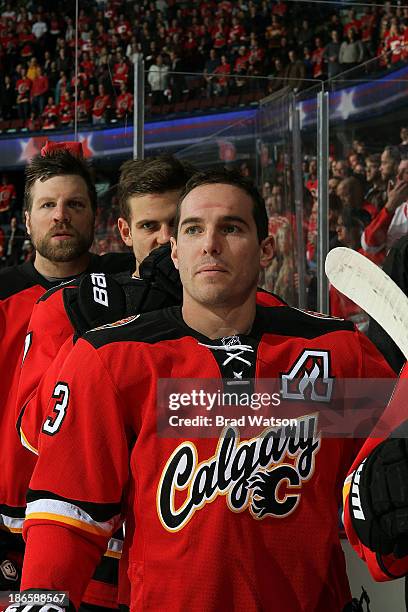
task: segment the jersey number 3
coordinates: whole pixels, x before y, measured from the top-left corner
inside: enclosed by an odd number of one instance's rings
[[[65,417],[69,399],[69,388],[67,384],[63,382],[58,382],[51,397],[57,400],[54,405],[53,410],[53,416],[48,416],[43,425],[42,430],[46,435],[55,435],[59,430]]]

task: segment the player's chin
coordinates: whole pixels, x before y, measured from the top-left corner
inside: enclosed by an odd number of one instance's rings
[[[43,252],[38,249],[42,255],[51,261],[58,263],[62,263],[72,261],[87,252],[89,247],[87,243],[79,241],[75,238],[71,238],[58,243],[50,242],[43,248]]]

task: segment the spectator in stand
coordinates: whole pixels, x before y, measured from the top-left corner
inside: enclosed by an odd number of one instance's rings
[[[60,127],[68,127],[72,126],[74,118],[73,102],[71,101],[70,94],[66,91],[62,97],[58,106],[58,112],[60,124]]]
[[[333,173],[334,177],[341,179],[347,178],[350,174],[350,169],[346,160],[337,160],[335,163],[334,171]]]
[[[120,51],[117,51],[116,56],[116,62],[114,66],[113,79],[113,84],[119,88],[122,83],[126,86],[128,82],[129,76],[129,66],[127,62]]]
[[[41,115],[44,109],[47,97],[49,86],[48,78],[43,72],[41,66],[38,66],[37,72],[37,76],[34,80],[32,84],[31,91],[31,108],[33,112],[37,115]]]
[[[401,157],[406,158],[408,158],[408,127],[404,126],[400,128],[400,137],[401,141],[398,147],[400,151]]]
[[[6,265],[11,266],[18,265],[22,256],[22,247],[25,237],[25,233],[23,229],[18,226],[18,222],[16,217],[12,216],[10,220],[10,226],[6,234],[5,254],[6,260]]]
[[[46,22],[43,19],[40,13],[39,12],[36,16],[36,21],[33,23],[32,28],[32,32],[38,41],[48,30]]]
[[[324,52],[324,48],[322,44],[322,40],[318,35],[315,39],[315,49],[313,50],[311,59],[313,66],[313,78],[322,80],[325,78],[325,74],[326,70],[325,71]]]
[[[28,119],[30,111],[30,92],[32,83],[31,82],[26,75],[26,69],[22,66],[20,76],[16,83],[16,90],[17,94],[16,99],[18,114],[19,118],[25,122]]]
[[[357,20],[354,8],[350,8],[348,12],[348,17],[343,30],[343,35],[346,39],[347,38],[350,31],[354,31],[355,34],[359,34],[361,27],[361,22],[358,18]]]
[[[6,74],[4,77],[4,82],[2,85],[0,92],[0,101],[1,115],[4,120],[8,120],[13,118],[15,114],[16,94],[16,90],[13,84],[10,76]]]
[[[69,91],[69,83],[65,72],[61,71],[60,72],[60,77],[56,85],[55,90],[55,100],[58,105],[60,103],[61,95],[64,93]]]
[[[361,40],[365,50],[365,55],[368,57],[374,57],[374,48],[373,41],[376,25],[376,16],[371,6],[365,5],[364,12],[360,19],[361,27]]]
[[[388,184],[387,200],[381,211],[365,229],[361,242],[363,249],[371,256],[376,256],[383,260],[388,250],[404,235],[408,234],[408,158],[400,162],[395,184],[390,180]]]
[[[292,89],[295,93],[301,89],[305,86],[304,80],[306,76],[306,71],[304,63],[299,59],[297,58],[297,54],[295,49],[290,49],[288,55],[289,59],[289,63],[285,69],[285,85]]]
[[[381,177],[380,168],[380,155],[372,154],[366,160],[365,170],[366,174],[367,189],[364,198],[373,203],[379,210],[384,206],[386,199],[386,191],[384,182]]]
[[[176,50],[171,49],[169,56],[170,63],[169,66],[170,75],[169,73],[169,82],[171,93],[171,101],[175,103],[179,102],[182,98],[183,92],[187,87],[187,86],[184,74],[178,74],[183,71],[182,61],[178,55]]]
[[[334,29],[331,32],[331,41],[325,46],[324,51],[323,57],[327,64],[327,68],[328,78],[330,79],[334,77],[341,72],[341,66],[339,61],[340,43],[339,35],[338,30]]]
[[[148,82],[150,86],[152,94],[152,105],[160,105],[166,101],[165,93],[168,89],[169,83],[169,78],[168,74],[169,70],[168,66],[164,64],[163,57],[161,54],[157,55],[155,63],[150,66],[148,73]]]
[[[204,71],[203,75],[206,82],[206,93],[208,98],[212,97],[214,93],[214,86],[215,80],[213,75],[215,70],[220,63],[219,59],[217,57],[215,49],[211,47],[210,52],[210,56],[205,65]]]
[[[385,51],[386,55],[385,59],[388,68],[397,67],[395,65],[400,63],[402,58],[402,39],[400,30],[397,19],[394,16],[391,21],[390,29],[386,36],[384,41],[385,45]]]
[[[361,248],[361,237],[364,227],[364,225],[359,215],[351,209],[344,209],[338,218],[337,229],[338,245],[347,247],[356,250],[367,257],[367,254]],[[329,290],[330,304],[330,315],[353,321],[360,331],[367,332],[369,320],[368,317],[357,305],[335,289],[332,285]]]
[[[29,62],[29,65],[27,71],[27,78],[29,78],[33,83],[36,78],[37,78],[38,74],[39,66],[36,58],[32,57]]]
[[[286,71],[280,58],[276,58],[274,62],[274,70],[272,74],[268,77],[269,79],[268,86],[267,84],[268,93],[274,93],[280,89],[285,86]]]
[[[0,224],[8,223],[11,217],[15,213],[16,199],[16,190],[14,184],[9,181],[7,174],[3,173],[1,178],[0,191]]]
[[[364,48],[361,41],[357,38],[357,34],[353,28],[349,28],[347,31],[347,40],[343,41],[340,47],[339,60],[341,67],[343,71],[354,68],[364,60]]]
[[[133,112],[133,95],[127,91],[126,84],[121,82],[120,89],[120,95],[116,98],[116,102],[115,104],[116,108],[115,113],[117,119],[121,120],[125,119],[129,121]]]
[[[310,26],[308,19],[303,19],[300,29],[296,33],[296,40],[299,47],[310,46],[312,42],[313,36],[313,30]]]
[[[228,77],[231,73],[231,67],[225,54],[221,54],[221,63],[214,69],[214,74],[219,75],[223,75],[217,77],[214,84],[214,94],[220,96],[227,95],[229,90],[229,79]]]
[[[42,127],[44,130],[55,129],[57,128],[59,123],[58,106],[56,105],[52,96],[49,96],[47,104],[44,109],[42,115]]]
[[[95,125],[104,124],[108,119],[108,115],[110,108],[111,103],[109,95],[105,93],[104,87],[101,83],[98,87],[98,95],[95,97],[92,110],[92,123]]]
[[[362,184],[357,178],[350,176],[340,181],[337,188],[337,195],[342,203],[343,209],[351,209],[358,215],[366,226],[377,214],[377,209],[373,204],[364,200],[364,192]]]
[[[244,45],[241,45],[239,48],[237,57],[234,64],[234,72],[239,72],[243,70],[247,70],[249,62],[250,53]]]
[[[317,177],[317,160],[314,158],[309,161],[308,170],[308,177],[305,185],[311,194],[315,197],[317,193],[317,184],[318,186]]]
[[[77,104],[77,119],[78,123],[89,123],[91,120],[91,115],[92,103],[87,94],[87,92],[85,89],[81,89],[79,93],[79,98]]]
[[[381,176],[382,180],[386,183],[386,188],[391,190],[394,185],[397,176],[399,164],[401,160],[401,156],[398,147],[392,146],[386,146],[381,156],[381,161],[380,168]],[[391,185],[389,184],[391,181]]]
[[[58,55],[56,60],[57,70],[61,73],[65,73],[63,74],[69,73],[71,65],[71,60],[67,57],[65,48],[61,48],[60,50],[59,48]]]

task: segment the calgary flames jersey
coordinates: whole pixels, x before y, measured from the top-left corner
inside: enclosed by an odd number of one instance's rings
[[[298,378],[300,403],[307,387],[299,381],[318,382],[327,390],[336,378],[385,378],[395,376],[373,345],[345,321],[317,317],[286,306],[272,308],[257,306],[257,315],[250,334],[215,340],[208,339],[184,324],[179,307],[135,316],[87,333],[77,343],[53,378],[46,415],[39,438],[39,457],[30,485],[25,526],[27,549],[22,587],[67,590],[77,606],[86,584],[113,531],[126,519],[125,556],[131,587],[131,610],[213,611],[224,610],[342,611],[350,596],[343,555],[339,541],[337,512],[344,478],[357,450],[355,440],[320,438],[318,400],[290,434],[272,427],[259,427],[256,435],[245,437],[239,426],[230,424],[213,437],[163,436],[158,429],[158,379],[196,379],[197,385],[211,379],[254,380],[254,385],[266,378]],[[70,558],[81,558],[81,564],[70,563]],[[60,555],[61,547],[73,553]]]

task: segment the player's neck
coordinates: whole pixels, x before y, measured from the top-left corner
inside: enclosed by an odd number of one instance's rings
[[[256,310],[256,301],[252,294],[244,303],[234,304],[226,304],[214,306],[203,305],[192,300],[188,295],[184,294],[182,310],[183,319],[189,327],[211,339],[215,339],[230,336],[247,334],[251,329],[255,318]]]
[[[48,278],[66,278],[76,276],[85,271],[89,264],[90,259],[90,255],[89,251],[73,261],[63,262],[54,262],[41,256],[37,251],[34,263],[35,268],[39,274]]]

